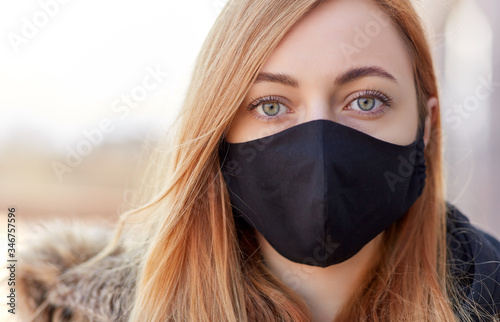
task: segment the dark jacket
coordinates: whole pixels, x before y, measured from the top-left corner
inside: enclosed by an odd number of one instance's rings
[[[109,241],[111,230],[78,224],[56,223],[51,222],[34,231],[34,243],[26,244],[21,254],[17,283],[18,291],[18,309],[21,314],[21,321],[28,321],[36,311],[37,321],[126,321],[130,310],[137,272],[136,265],[129,262],[129,257],[124,249],[120,248],[97,264],[89,267],[82,267],[81,263],[97,253]],[[456,208],[448,206],[447,230],[448,248],[450,252],[450,270],[459,282],[460,293],[464,298],[457,305],[469,312],[471,317],[477,321],[496,321],[490,317],[500,312],[500,242],[489,235],[475,228]],[[472,310],[473,305],[480,311],[487,314],[489,318],[481,320]]]
[[[459,210],[448,204],[447,237],[448,247],[450,258],[450,269],[455,278],[457,284],[462,298],[458,305],[465,309],[475,321],[500,321],[500,242],[490,235],[474,227],[464,215]],[[482,318],[474,313],[474,305],[480,314],[485,314]],[[496,320],[491,317],[496,315]]]

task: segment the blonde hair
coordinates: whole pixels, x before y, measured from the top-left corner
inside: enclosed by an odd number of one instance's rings
[[[132,263],[138,263],[140,270],[131,316],[130,321],[310,321],[311,316],[306,304],[290,289],[271,274],[261,262],[258,244],[252,231],[236,231],[229,198],[219,167],[218,147],[259,70],[285,33],[323,0],[230,0],[215,22],[199,54],[183,106],[172,151],[152,162],[153,171],[159,167],[167,171],[151,172],[162,185],[147,194],[148,200],[142,207],[123,215],[114,240],[94,261],[110,252],[121,239],[129,248]],[[426,147],[427,179],[423,194],[404,217],[386,231],[381,260],[373,274],[339,314],[338,321],[452,321],[454,317],[446,268],[445,211],[441,164],[440,120],[437,112],[429,143]],[[418,16],[408,0],[372,0],[389,16],[405,41],[412,59],[421,121],[427,116],[426,99],[439,96],[430,51]]]

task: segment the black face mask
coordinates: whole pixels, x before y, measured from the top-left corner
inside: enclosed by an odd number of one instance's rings
[[[425,184],[425,166],[423,132],[419,131],[418,139],[410,145],[402,146],[383,141],[346,126],[327,120],[316,120],[292,127],[276,134],[248,142],[233,144],[223,141],[220,148],[222,171],[229,191],[235,219],[242,218],[264,236],[269,243],[283,256],[292,261],[309,265],[325,267],[345,261],[360,251],[362,247],[404,215],[421,194]]]

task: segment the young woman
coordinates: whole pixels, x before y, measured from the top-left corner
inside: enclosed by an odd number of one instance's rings
[[[217,19],[199,55],[184,104],[172,155],[159,164],[169,172],[156,178],[163,183],[143,206],[123,216],[114,238],[98,255],[94,256],[107,240],[103,234],[91,235],[71,230],[59,239],[47,236],[24,257],[26,265],[21,274],[25,303],[36,317],[84,320],[177,321],[412,321],[495,320],[500,309],[500,243],[469,224],[466,218],[444,200],[441,164],[440,120],[437,86],[430,52],[420,21],[408,0],[231,0]],[[78,252],[78,259],[67,255]]]

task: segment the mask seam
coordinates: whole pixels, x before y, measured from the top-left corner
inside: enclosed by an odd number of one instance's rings
[[[323,181],[324,188],[323,205],[324,209],[323,213],[324,219],[323,235],[324,239],[323,241],[324,245],[324,254],[323,265],[326,266],[327,264],[327,252],[326,254],[327,247],[326,242],[327,244],[327,231],[328,215],[327,217],[328,211],[328,201],[327,203],[328,193],[327,189],[328,187],[326,177],[326,164],[325,141],[325,123],[322,123],[322,146],[323,152],[322,150],[323,174],[324,174]]]

